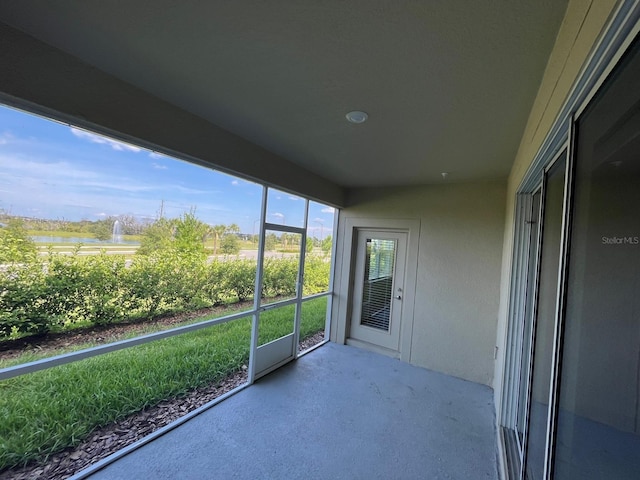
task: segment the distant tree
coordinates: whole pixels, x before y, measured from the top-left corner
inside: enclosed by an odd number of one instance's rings
[[[175,226],[175,220],[163,218],[160,218],[145,229],[142,235],[141,244],[137,251],[138,254],[144,255],[148,255],[158,251],[169,249],[172,245]]]
[[[179,253],[205,255],[204,241],[208,231],[208,226],[197,218],[194,211],[182,215],[175,223],[174,246]]]
[[[206,252],[204,244],[209,228],[208,226],[197,218],[194,211],[182,215],[179,218],[169,219],[162,217],[144,230],[141,243],[137,253],[144,255],[148,255],[154,252],[172,250],[179,254],[196,255],[200,255],[204,256]]]
[[[306,247],[306,253],[310,253],[313,251],[314,245],[313,239],[311,237],[307,237],[306,240],[306,244],[305,249]]]
[[[119,221],[122,228],[122,234],[129,235],[137,235],[141,234],[142,230],[144,229],[144,225],[137,220],[135,216],[126,214],[124,215],[119,215],[116,219]]]
[[[89,231],[100,241],[106,241],[112,238],[113,229],[113,225],[116,219],[111,217],[91,223],[89,227]]]
[[[209,229],[214,239],[214,243],[213,254],[216,255],[222,237],[225,233],[227,231],[227,227],[223,224],[219,224],[208,228]]]
[[[265,250],[270,251],[271,251],[275,250],[278,240],[277,236],[273,233],[270,233],[265,235]]]
[[[322,240],[321,244],[321,248],[324,253],[328,253],[331,251],[332,247],[332,238],[331,236],[327,236],[326,238]]]
[[[237,224],[233,223],[226,227],[226,233],[230,233],[237,234],[241,232],[240,228]]]
[[[15,262],[27,262],[35,259],[37,255],[37,249],[34,243],[27,233],[22,220],[16,218],[12,218],[7,220],[6,226],[0,228],[0,264]]]
[[[234,234],[227,234],[222,238],[221,245],[221,252],[227,255],[234,255],[240,252],[240,242],[238,237]]]
[[[290,237],[294,236],[293,235],[292,233],[291,235],[285,232],[281,234],[280,239],[283,249],[286,250],[290,241]]]

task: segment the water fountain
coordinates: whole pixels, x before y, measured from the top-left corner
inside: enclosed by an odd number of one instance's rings
[[[112,236],[112,243],[121,243],[121,236],[122,238],[121,230],[121,226],[119,220],[116,220],[113,225]]]

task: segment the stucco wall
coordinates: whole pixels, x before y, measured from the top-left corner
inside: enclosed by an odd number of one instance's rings
[[[511,279],[510,275],[513,247],[515,195],[518,188],[569,95],[573,86],[617,3],[615,0],[571,0],[551,54],[535,101],[520,143],[508,181],[501,282],[500,293],[500,307],[497,344],[501,348],[496,367],[494,390],[496,394],[496,405],[500,408],[499,396],[502,388],[502,382],[509,292]]]
[[[340,212],[341,225],[350,217],[420,219],[420,224],[416,290],[410,363],[476,382],[491,385],[494,371],[494,350],[497,320],[506,186],[504,182],[489,182],[404,188],[372,189],[356,189],[348,193],[348,207]]]

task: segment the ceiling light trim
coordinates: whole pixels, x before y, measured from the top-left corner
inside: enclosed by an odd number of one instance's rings
[[[346,114],[345,116],[347,120],[351,123],[357,124],[361,124],[368,120],[368,115],[367,113],[363,111],[359,111],[355,110],[356,111],[351,111]]]

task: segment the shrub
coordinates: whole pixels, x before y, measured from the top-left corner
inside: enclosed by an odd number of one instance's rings
[[[305,259],[305,266],[303,292],[304,295],[310,295],[326,291],[329,285],[330,269],[331,264],[327,259],[317,255],[308,255]]]
[[[268,258],[264,260],[263,271],[263,284],[262,297],[289,296],[295,295],[299,261],[298,258],[282,258],[280,259]]]
[[[37,252],[35,244],[28,235],[22,220],[15,218],[11,218],[5,227],[0,228],[0,264],[5,264],[15,262],[27,262],[32,261],[36,258]]]
[[[51,254],[41,262],[34,258],[28,262],[6,265],[0,272],[0,337],[37,334],[89,324],[103,325],[138,318],[152,319],[160,315],[210,306],[232,301],[245,301],[253,296],[256,268],[255,261],[240,259],[208,262],[198,253],[188,254],[172,248],[147,255],[136,255],[127,268],[124,257],[104,253],[91,256],[80,256],[77,251],[71,255]],[[291,296],[295,294],[299,260],[295,258],[265,259],[262,296]],[[305,259],[304,295],[327,290],[330,264],[324,258],[311,255]]]
[[[14,334],[39,334],[48,332],[57,321],[57,316],[49,307],[49,300],[47,292],[46,280],[47,276],[42,267],[37,263],[32,263],[9,266],[0,274],[0,335],[7,336]]]
[[[240,241],[236,235],[232,234],[227,234],[222,238],[221,245],[221,252],[226,255],[235,255],[239,253],[240,249]]]
[[[244,301],[253,296],[255,285],[256,263],[250,260],[237,259],[239,260],[231,260],[223,262],[222,275],[225,292],[230,297],[234,297],[239,301]]]
[[[141,316],[153,318],[160,314],[173,310],[177,310],[181,299],[181,293],[184,289],[184,271],[181,267],[181,263],[186,261],[186,257],[182,257],[172,250],[166,252],[143,256],[136,256],[128,270],[127,276],[132,304],[134,308]]]
[[[204,264],[203,269],[203,283],[201,289],[203,301],[213,306],[221,304],[229,295],[225,295],[226,289],[224,276],[225,272],[224,265],[220,262],[215,260],[209,264]]]

